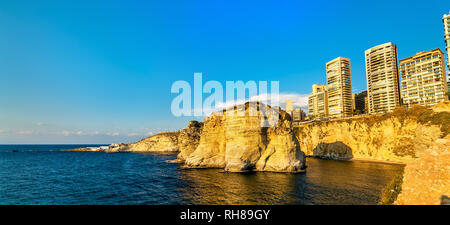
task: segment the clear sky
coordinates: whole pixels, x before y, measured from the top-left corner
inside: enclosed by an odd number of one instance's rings
[[[442,16],[450,11],[450,0],[406,1],[236,1],[170,1],[92,1],[36,1],[2,0],[0,4],[0,144],[15,143],[105,143],[134,141],[159,131],[183,128],[191,118],[173,116],[170,111],[170,104],[175,95],[170,92],[171,84],[179,79],[193,83],[193,72],[202,72],[204,80],[230,81],[243,80],[279,80],[281,93],[294,93],[300,96],[310,93],[312,83],[326,83],[325,63],[339,56],[350,58],[353,89],[355,93],[366,89],[364,50],[386,42],[396,43],[400,60],[417,52],[437,48],[445,51]]]

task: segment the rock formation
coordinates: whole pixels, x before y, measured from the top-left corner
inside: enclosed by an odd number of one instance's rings
[[[178,143],[178,138],[179,132],[162,132],[164,133],[159,133],[153,136],[148,137],[134,143],[115,145],[111,145],[109,150],[106,151],[111,152],[179,152]]]
[[[183,162],[187,156],[191,154],[197,147],[199,145],[200,137],[201,132],[203,127],[203,123],[196,121],[190,121],[185,129],[183,129],[179,132],[178,139],[178,145],[179,153],[177,157],[178,161]]]
[[[402,186],[402,190],[394,204],[405,205],[410,205],[425,204],[429,205],[434,204],[450,204],[447,202],[450,195],[450,134],[446,138],[436,140],[431,147],[419,153],[417,159],[407,164],[405,168]]]
[[[110,145],[109,149],[105,150],[107,152],[171,152],[176,153],[180,152],[178,157],[182,162],[185,156],[193,152],[196,148],[199,142],[200,137],[200,133],[202,129],[202,123],[195,121],[190,121],[185,129],[179,131],[173,132],[163,132],[143,139],[134,143],[124,144],[118,144]]]
[[[258,171],[297,172],[305,170],[305,158],[292,131],[290,115],[283,111],[274,110],[269,106],[257,103],[248,103],[226,110],[214,113],[210,116],[205,118],[198,147],[191,154],[182,156],[185,160],[185,166],[193,168],[223,168],[229,172]],[[267,118],[276,118],[274,121]]]
[[[302,150],[308,155],[324,158],[339,159],[346,159],[357,158],[401,162],[405,163],[414,159],[417,157],[417,153],[429,147],[438,139],[447,135],[450,128],[450,113],[442,109],[446,104],[443,103],[439,105],[439,113],[431,109],[422,107],[414,107],[408,110],[401,108],[391,114],[367,116],[358,118],[343,119],[311,123],[297,127],[294,130]]]

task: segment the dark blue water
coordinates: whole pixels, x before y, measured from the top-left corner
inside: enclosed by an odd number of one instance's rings
[[[174,155],[126,153],[82,152],[60,151],[58,150],[100,145],[11,145],[0,145],[0,204],[375,204],[379,201],[381,190],[394,176],[402,171],[402,166],[369,162],[351,162],[309,159],[307,172],[300,174],[290,174],[262,172],[249,174],[223,173],[217,169],[183,169],[176,164],[163,162],[177,157]]]

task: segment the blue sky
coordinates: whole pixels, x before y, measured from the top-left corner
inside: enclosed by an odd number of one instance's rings
[[[442,18],[442,14],[450,12],[450,1],[381,1],[371,2],[357,1],[142,1],[0,1],[0,144],[13,143],[105,143],[134,141],[157,132],[183,128],[191,118],[171,116],[170,105],[175,95],[170,92],[171,84],[179,79],[193,83],[193,72],[202,72],[204,80],[230,81],[243,80],[276,80],[280,82],[280,93],[308,94],[313,83],[325,83],[325,63],[339,56],[350,58],[354,93],[366,89],[364,61],[364,50],[384,42],[394,42],[397,46],[400,59],[410,56],[420,51],[438,48],[445,51]]]

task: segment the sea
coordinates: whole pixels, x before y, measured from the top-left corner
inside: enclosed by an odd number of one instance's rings
[[[177,155],[169,154],[137,153],[115,153],[68,151],[68,149],[103,146],[103,144],[94,145],[0,145],[0,205],[61,205],[130,205],[230,204],[290,205],[295,204],[307,205],[316,204],[378,204],[382,190],[395,176],[403,171],[403,165],[358,161],[338,161],[307,158],[307,172],[294,174],[267,172],[241,173],[229,173],[219,169],[186,169],[175,163],[168,163],[164,161],[175,159]]]

